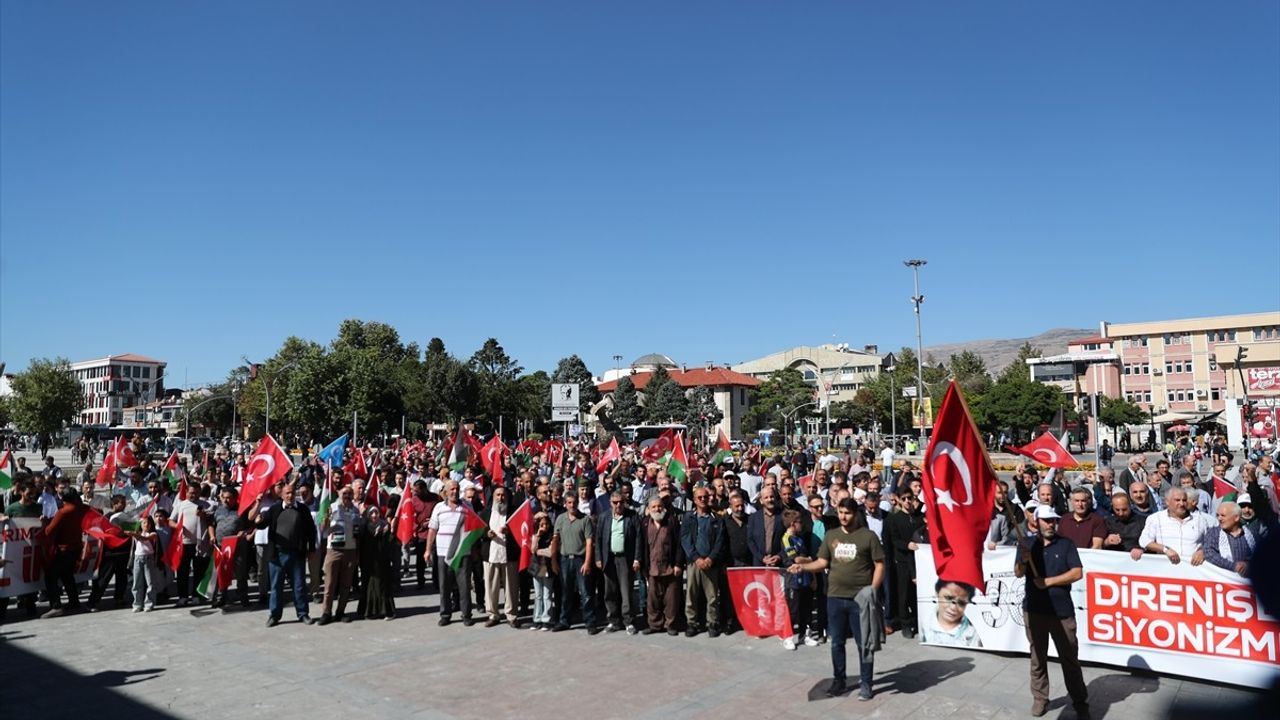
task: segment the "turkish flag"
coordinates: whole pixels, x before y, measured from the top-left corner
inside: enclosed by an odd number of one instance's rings
[[[166,547],[162,557],[163,564],[171,569],[175,574],[178,573],[183,554],[183,538],[182,517],[181,512],[175,520],[178,526],[172,531],[168,546]]]
[[[100,541],[105,546],[111,548],[120,548],[129,542],[129,537],[125,536],[121,528],[111,523],[100,511],[87,506],[81,520],[81,528],[83,532]]]
[[[647,462],[655,462],[659,460],[669,452],[671,452],[675,443],[675,431],[670,429],[661,434],[649,447],[642,452],[643,459]]]
[[[483,469],[488,474],[495,485],[501,485],[504,477],[502,465],[503,458],[509,451],[499,436],[495,434],[482,448],[479,455]]]
[[[930,541],[938,577],[943,580],[964,582],[978,588],[985,587],[982,560],[985,537],[990,526],[997,477],[958,386],[951,380],[942,402],[923,464],[923,494]]]
[[[269,488],[282,478],[286,476],[292,468],[292,460],[280,447],[270,435],[265,435],[258,445],[245,470],[238,509],[238,513],[244,514],[254,502]]]
[[[116,474],[115,453],[106,453],[104,461],[97,473],[95,480],[96,485],[100,487],[111,486],[114,480]]]
[[[131,468],[137,466],[139,463],[129,443],[121,435],[117,440],[113,446],[112,452],[114,464],[117,468]]]
[[[759,637],[777,636],[784,639],[794,634],[785,595],[782,572],[776,569],[760,567],[728,568],[726,574],[730,594],[733,600],[736,615],[745,632],[750,636]]]
[[[531,563],[533,552],[532,546],[533,538],[533,514],[530,501],[526,500],[507,520],[507,531],[514,540],[519,544],[520,550],[519,571],[525,571]]]
[[[1078,467],[1079,463],[1059,441],[1050,432],[1045,432],[1029,444],[1019,447],[1010,445],[1005,447],[1011,452],[1028,457],[1049,467],[1058,468]]]
[[[616,439],[613,437],[608,448],[601,456],[597,462],[596,470],[598,474],[603,474],[607,469],[610,463],[621,458],[621,451]]]
[[[409,545],[414,536],[416,528],[416,514],[414,504],[410,493],[407,491],[402,494],[395,518],[395,535],[403,547]]]
[[[214,549],[214,581],[218,591],[225,591],[229,588],[234,576],[234,559],[237,546],[241,538],[238,534],[233,534],[223,540],[220,546]]]
[[[542,449],[547,453],[547,463],[553,467],[557,467],[562,463],[564,451],[563,442],[556,440],[547,440]]]
[[[353,453],[352,459],[344,465],[344,474],[354,478],[368,479],[369,475],[369,471],[363,453],[360,449],[356,449]]]

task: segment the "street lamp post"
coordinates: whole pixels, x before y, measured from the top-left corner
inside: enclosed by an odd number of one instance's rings
[[[896,448],[896,386],[894,373],[897,367],[892,365],[885,368],[889,375],[891,386],[891,433],[890,446]]]
[[[922,447],[927,445],[927,429],[925,425],[923,369],[923,354],[921,320],[921,306],[925,297],[920,293],[919,278],[920,267],[926,265],[928,261],[921,259],[910,259],[903,262],[905,266],[911,267],[913,272],[915,293],[911,299],[914,309],[917,334],[917,390],[916,395]]]
[[[264,433],[270,436],[271,398],[271,391],[276,375],[288,369],[297,367],[299,360],[294,360],[274,370],[272,374],[264,380],[265,402],[265,408],[266,414],[264,424]],[[251,366],[256,364],[242,357]]]
[[[194,457],[191,452],[190,423],[190,412],[212,401],[224,399],[233,399],[233,416],[234,414],[234,395],[221,395],[208,398],[193,406],[187,407],[184,414],[184,434],[187,453],[194,463]]]
[[[782,413],[784,421],[784,434],[789,436],[790,418],[794,416],[798,411],[806,407],[818,404],[818,401],[812,401],[800,405],[793,408],[789,411]]]

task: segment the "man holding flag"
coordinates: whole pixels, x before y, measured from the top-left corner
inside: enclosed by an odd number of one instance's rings
[[[483,533],[484,525],[470,508],[460,502],[458,481],[451,479],[444,483],[443,491],[444,499],[433,508],[428,527],[427,552],[434,550],[438,560],[436,572],[440,594],[440,626],[449,625],[456,603],[459,603],[464,625],[471,626],[474,622],[471,615],[472,590],[471,586],[472,570],[471,548]]]

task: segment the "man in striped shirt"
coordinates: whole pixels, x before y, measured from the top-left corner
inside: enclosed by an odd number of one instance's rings
[[[1190,513],[1187,491],[1180,487],[1169,489],[1165,496],[1166,509],[1148,517],[1139,541],[1148,553],[1162,553],[1174,564],[1179,564],[1186,557],[1194,567],[1202,564],[1205,558],[1202,543],[1207,526],[1206,514],[1202,513]]]

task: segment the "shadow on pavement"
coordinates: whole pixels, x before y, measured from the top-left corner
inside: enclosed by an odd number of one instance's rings
[[[1088,696],[1091,716],[1100,720],[1105,717],[1112,706],[1121,703],[1134,694],[1155,693],[1160,688],[1160,679],[1153,671],[1141,669],[1146,665],[1140,658],[1130,658],[1130,663],[1136,666],[1127,673],[1119,673],[1100,676],[1088,683]]]
[[[923,660],[896,667],[877,675],[874,686],[877,693],[889,691],[905,694],[921,692],[974,669],[974,661],[968,657],[958,657],[946,660]]]
[[[5,642],[4,649],[5,668],[20,669],[21,682],[10,684],[6,692],[0,694],[0,717],[10,718],[29,717],[78,717],[129,718],[133,720],[169,720],[174,716],[116,692],[112,688],[157,679],[164,671],[163,667],[135,671],[105,670],[86,677],[47,658]]]

